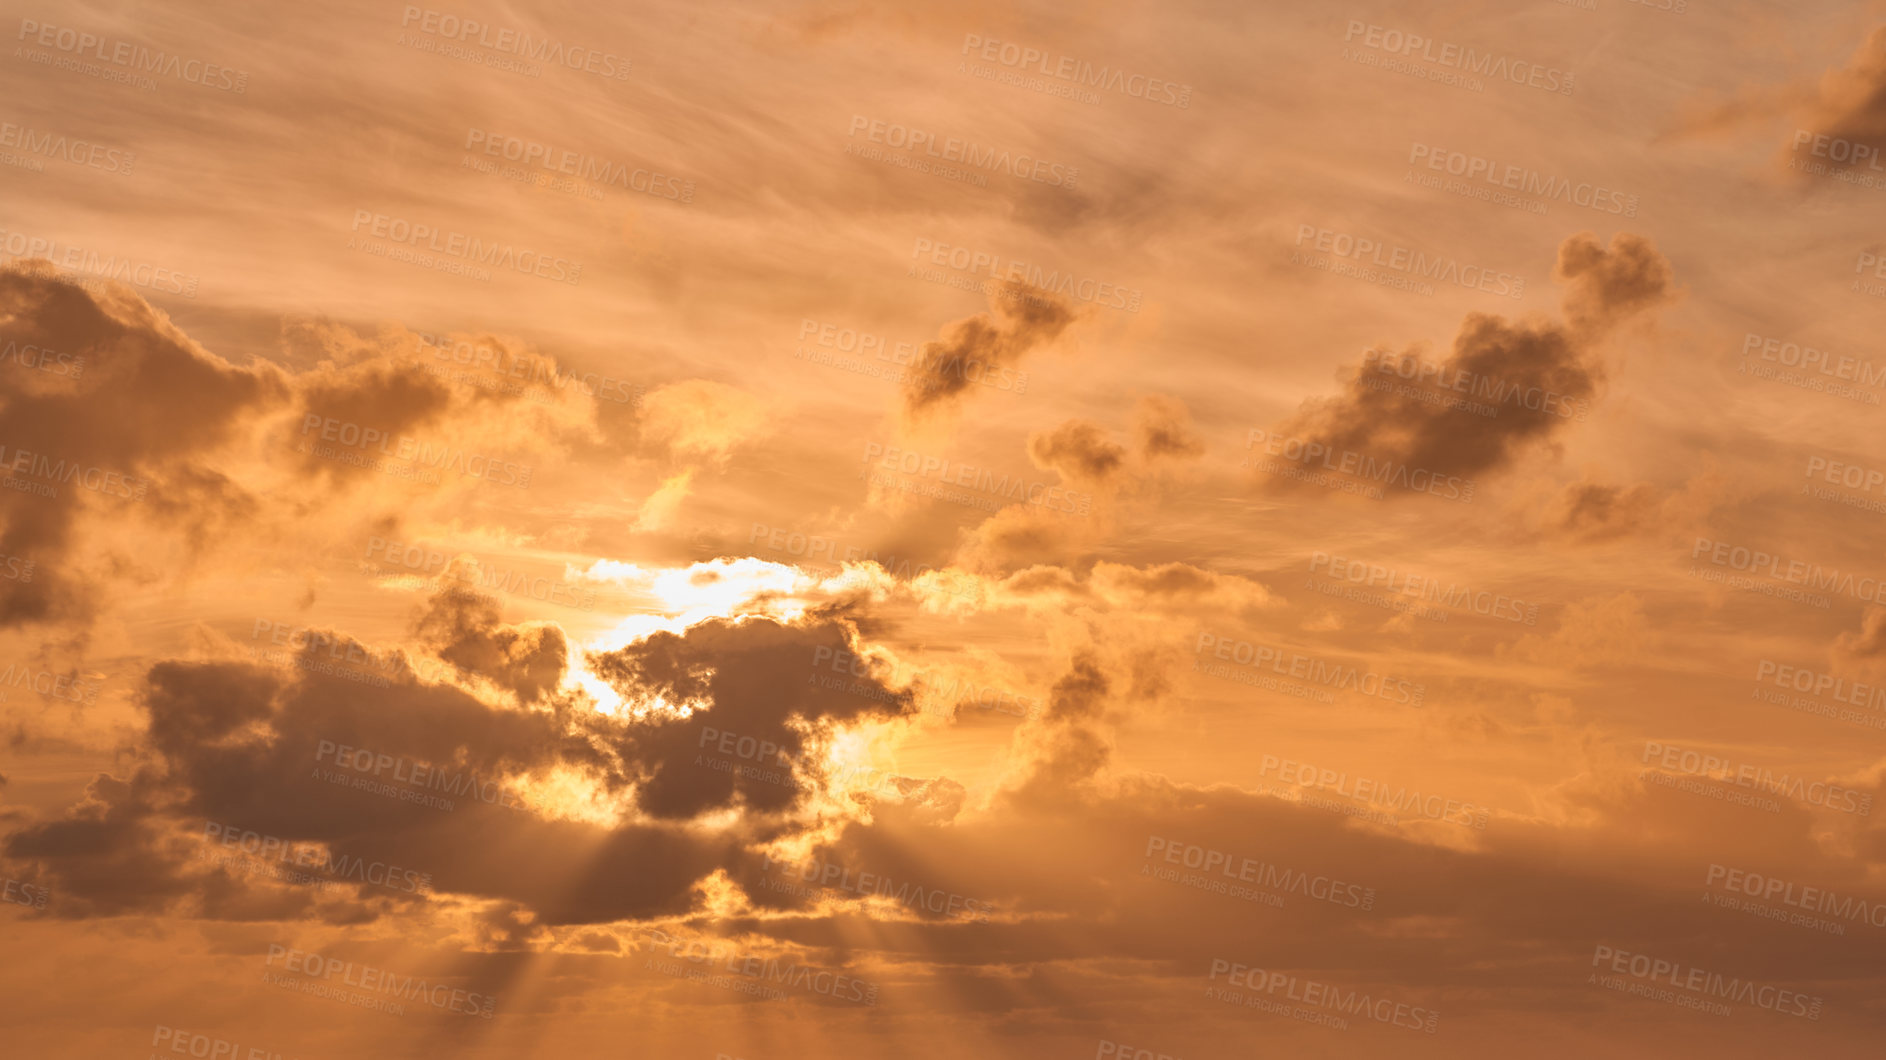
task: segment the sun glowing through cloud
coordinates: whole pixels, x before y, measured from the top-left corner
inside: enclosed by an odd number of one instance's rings
[[[1751,1058],[1876,1056],[1886,987],[1886,589],[1881,588],[1886,275],[1886,7],[1821,0],[1320,4],[844,2],[556,4],[97,2],[22,4],[0,57],[0,1003],[4,1054],[40,1058],[832,1058],[1183,1060],[1218,1056]]]

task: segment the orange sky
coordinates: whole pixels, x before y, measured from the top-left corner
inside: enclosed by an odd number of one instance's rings
[[[34,1057],[1045,1057],[1874,1056],[1885,1023],[1886,841],[1872,808],[1886,781],[1885,351],[1886,5],[1528,0],[1517,4],[1216,5],[365,5],[14,5],[0,67],[0,987],[0,1040]]]

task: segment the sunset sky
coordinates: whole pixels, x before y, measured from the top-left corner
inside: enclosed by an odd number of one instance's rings
[[[1886,1016],[1886,648],[1886,4],[1633,0],[1316,4],[194,4],[6,3],[0,73],[0,1030],[5,1054],[49,1058],[1015,1058],[1879,1056]]]

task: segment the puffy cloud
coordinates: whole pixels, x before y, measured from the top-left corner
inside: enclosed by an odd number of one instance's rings
[[[282,373],[263,364],[239,369],[208,353],[126,288],[112,285],[94,293],[29,264],[0,269],[0,329],[10,347],[38,347],[54,368],[28,373],[15,367],[0,392],[0,443],[14,487],[0,492],[0,552],[33,562],[40,574],[31,580],[0,581],[0,624],[88,619],[99,604],[110,564],[96,562],[95,530],[145,518],[200,545],[205,531],[242,513],[251,502],[246,489],[219,474],[206,460],[237,435],[246,417],[284,401],[289,387]]]
[[[513,692],[522,703],[537,702],[548,696],[563,680],[569,649],[563,630],[551,623],[537,623],[520,629],[499,624],[499,603],[463,584],[449,584],[433,597],[415,632],[439,659],[456,667],[462,676],[480,675]],[[457,565],[446,574],[447,579],[477,583],[476,563]]]
[[[1038,467],[1055,470],[1071,481],[1087,484],[1105,484],[1125,466],[1126,449],[1110,441],[1099,426],[1083,420],[1070,420],[1051,430],[1031,435],[1028,442],[1029,455]]]
[[[999,379],[1036,348],[1053,344],[1075,319],[1075,312],[1062,300],[1013,281],[990,295],[991,310],[947,324],[936,341],[925,343],[902,388],[905,419],[914,420],[957,405],[983,378]]]
[[[853,627],[839,615],[813,615],[796,625],[758,616],[741,621],[709,619],[679,633],[660,631],[615,651],[591,653],[589,667],[634,706],[655,705],[618,734],[620,750],[637,782],[639,806],[659,818],[686,818],[739,805],[761,813],[786,811],[825,779],[826,763],[818,755],[837,727],[870,718],[893,716],[909,708],[910,694],[892,692],[859,662]],[[726,734],[740,753],[727,756],[716,733]]]
[[[1180,399],[1164,395],[1149,395],[1141,400],[1136,411],[1135,432],[1140,453],[1148,462],[1163,459],[1193,459],[1203,455],[1205,447],[1193,425],[1189,411]]]
[[[1164,462],[1193,460],[1202,455],[1205,448],[1193,425],[1185,403],[1167,395],[1147,395],[1136,405],[1132,434],[1135,449],[1114,441],[1102,426],[1083,419],[1070,419],[1052,429],[1031,434],[1028,440],[1029,456],[1036,466],[1058,472],[1065,479],[1088,488],[1130,488],[1143,482]]]
[[[1669,266],[1645,238],[1620,232],[1605,249],[1589,234],[1575,235],[1561,244],[1556,276],[1563,285],[1563,321],[1518,322],[1477,312],[1466,316],[1445,360],[1431,361],[1418,345],[1399,354],[1383,349],[1370,350],[1338,397],[1310,400],[1278,433],[1322,448],[1317,453],[1348,454],[1439,475],[1469,476],[1507,466],[1530,446],[1550,440],[1596,397],[1603,373],[1594,345],[1616,326],[1669,298],[1673,287]],[[1288,489],[1296,480],[1279,476],[1270,481]]]
[[[704,380],[689,380],[657,387],[646,395],[642,428],[644,442],[663,447],[676,464],[723,464],[736,447],[763,435],[770,421],[764,405],[755,396],[727,384]]]

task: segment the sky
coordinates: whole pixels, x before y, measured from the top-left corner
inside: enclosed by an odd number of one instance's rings
[[[1886,783],[1886,349],[1886,4],[1602,0],[1324,5],[767,3],[7,4],[0,67],[0,989],[0,1034],[20,1055],[51,1058],[1077,1058],[1875,1055],[1886,1024],[1886,836],[1872,810]]]

